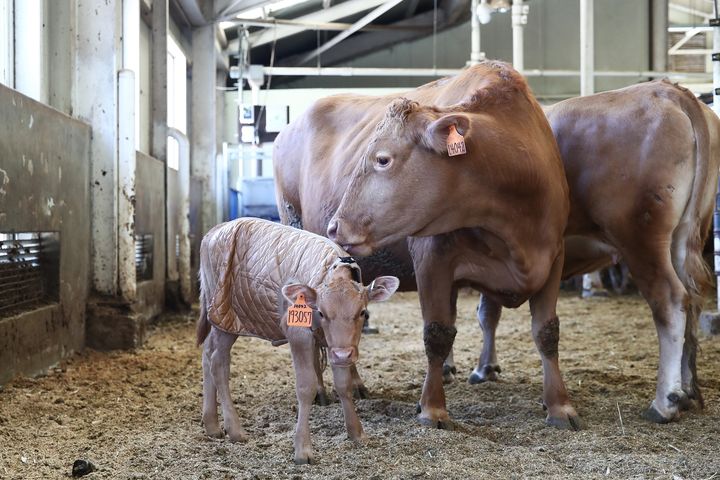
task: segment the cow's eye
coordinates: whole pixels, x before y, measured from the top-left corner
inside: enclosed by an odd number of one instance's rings
[[[383,155],[378,155],[376,158],[376,166],[380,168],[387,168],[391,163],[391,159],[389,156]]]
[[[322,312],[318,310],[317,312],[320,318],[324,318],[324,316]]]

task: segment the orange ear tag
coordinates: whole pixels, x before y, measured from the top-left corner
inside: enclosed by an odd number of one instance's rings
[[[458,133],[454,124],[450,126],[450,130],[447,139],[447,147],[449,157],[465,154],[467,153],[466,146],[464,141],[464,137]]]
[[[295,327],[312,327],[312,308],[307,305],[304,294],[299,294],[296,299],[294,304],[288,309],[287,316],[287,325]]]

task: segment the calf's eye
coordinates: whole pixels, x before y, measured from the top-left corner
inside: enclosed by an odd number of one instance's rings
[[[391,161],[391,158],[387,156],[378,156],[376,159],[376,164],[377,166],[382,168],[386,168],[390,165]]]

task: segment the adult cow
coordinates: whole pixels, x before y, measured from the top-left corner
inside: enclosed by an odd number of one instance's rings
[[[543,112],[520,75],[502,62],[485,62],[451,78],[440,80],[399,96],[372,97],[348,95],[323,98],[277,137],[274,152],[278,202],[282,221],[316,232],[325,232],[354,255],[368,255],[379,250],[373,261],[360,264],[373,277],[373,263],[386,273],[400,277],[404,287],[412,287],[414,270],[425,325],[424,338],[428,369],[420,403],[419,422],[446,429],[452,425],[446,407],[443,384],[443,362],[451,349],[455,334],[455,306],[458,287],[471,285],[502,306],[515,307],[530,300],[533,336],[542,359],[544,374],[544,401],[548,410],[547,423],[560,427],[579,428],[579,418],[570,403],[558,366],[559,324],[555,309],[563,259],[563,236],[569,211],[568,189],[557,147]],[[458,147],[453,157],[448,155],[448,142]]]
[[[664,79],[590,96],[563,101],[545,110],[560,148],[570,189],[571,209],[566,236],[564,278],[610,265],[620,257],[625,261],[640,291],[650,306],[659,339],[660,351],[656,396],[643,416],[658,423],[665,423],[678,418],[680,410],[689,407],[694,399],[702,408],[703,400],[697,381],[695,363],[697,347],[696,335],[697,319],[702,307],[703,291],[710,281],[708,270],[702,258],[702,250],[710,225],[720,162],[720,121],[711,109],[697,100],[691,92]],[[490,297],[482,297],[478,312],[478,319],[484,335],[483,347],[477,367],[469,378],[470,384],[494,379],[499,370],[495,349],[495,331],[502,307]]]

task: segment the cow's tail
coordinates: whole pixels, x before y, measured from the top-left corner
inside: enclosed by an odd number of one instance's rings
[[[708,202],[708,198],[714,198],[717,182],[717,159],[711,157],[711,141],[708,123],[701,105],[691,92],[678,86],[681,91],[683,110],[690,120],[695,138],[695,170],[691,194],[681,222],[687,230],[684,236],[685,244],[677,246],[685,251],[684,263],[675,267],[678,275],[688,294],[686,311],[685,347],[683,353],[683,364],[688,365],[692,374],[692,393],[700,406],[704,408],[704,401],[698,384],[696,368],[696,358],[698,350],[697,332],[699,317],[703,307],[705,293],[712,283],[711,273],[702,256],[703,249],[712,218],[712,202]]]

